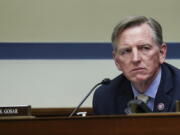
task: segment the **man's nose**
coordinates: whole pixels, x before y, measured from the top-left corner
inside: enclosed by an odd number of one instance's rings
[[[132,62],[136,63],[140,61],[140,55],[138,51],[138,49],[133,49],[132,52]]]

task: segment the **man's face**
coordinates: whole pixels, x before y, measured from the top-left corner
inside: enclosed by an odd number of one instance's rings
[[[139,83],[153,80],[155,78],[156,74],[159,70],[160,64],[164,63],[166,52],[166,45],[164,44],[160,47],[156,44],[152,37],[152,31],[148,24],[142,24],[141,25],[129,28],[128,28],[121,33],[117,40],[117,49],[113,54],[113,55],[117,68],[122,71],[127,78],[133,83]]]

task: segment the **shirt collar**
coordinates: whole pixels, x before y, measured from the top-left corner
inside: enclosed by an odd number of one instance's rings
[[[148,96],[152,98],[155,98],[160,82],[161,78],[161,71],[162,73],[161,69],[161,67],[156,77],[153,81],[149,87],[145,92],[144,95]],[[134,87],[132,83],[131,82],[131,86],[133,91],[134,97],[136,97],[142,93],[137,92],[139,91]]]

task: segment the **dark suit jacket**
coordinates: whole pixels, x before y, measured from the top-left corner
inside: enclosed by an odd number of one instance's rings
[[[104,85],[100,87],[95,91],[93,99],[93,109],[95,114],[100,115],[98,114],[105,115],[120,114],[124,114],[125,112],[124,111],[126,107],[127,109],[127,104],[130,100],[134,99],[134,97],[130,83],[130,82],[122,73],[121,75],[112,80],[110,84],[108,85]],[[162,72],[161,79],[161,80],[156,96],[154,104],[154,112],[171,112],[175,111],[175,102],[176,100],[180,100],[180,70],[166,63],[165,63],[161,65]],[[157,108],[160,103],[161,105],[161,103],[165,105],[163,110],[159,111]]]

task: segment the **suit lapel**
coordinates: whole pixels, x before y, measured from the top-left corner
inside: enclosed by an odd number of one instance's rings
[[[155,100],[154,107],[153,113],[154,112],[168,112],[168,109],[169,111],[171,101],[171,97],[167,95],[164,93],[162,94],[158,94]]]
[[[117,99],[116,97],[119,108],[119,110],[123,110],[123,114],[126,107],[127,109],[127,106],[128,102],[134,98],[134,97],[130,83],[130,80],[129,82],[126,78],[123,83],[123,85],[119,86],[119,93]]]
[[[161,80],[158,90],[155,100],[154,105],[154,110],[152,111],[157,112],[165,112],[169,111],[171,100],[172,102],[172,97],[173,81],[172,76],[168,69],[165,66],[165,65],[160,66],[162,67],[162,73]]]

